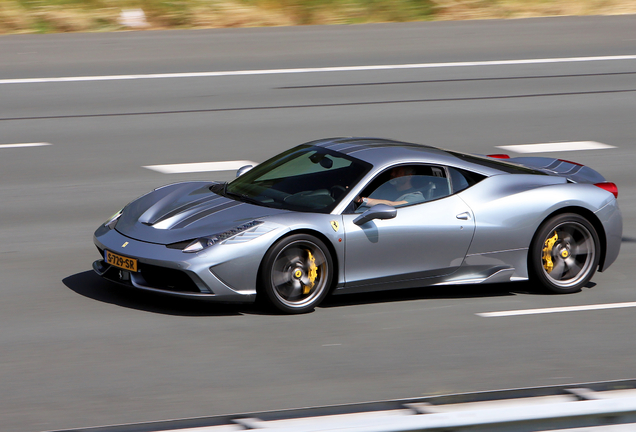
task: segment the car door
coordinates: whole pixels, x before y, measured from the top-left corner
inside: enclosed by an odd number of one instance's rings
[[[475,227],[473,213],[466,203],[456,195],[448,195],[450,188],[445,196],[417,204],[398,207],[395,218],[382,220],[374,219],[359,226],[353,222],[361,213],[343,214],[343,220],[345,239],[345,288],[359,287],[365,290],[411,287],[423,285],[422,279],[441,277],[452,273],[462,264],[471,242]]]

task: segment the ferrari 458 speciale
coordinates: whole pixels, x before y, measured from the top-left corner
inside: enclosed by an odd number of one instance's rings
[[[530,280],[552,292],[563,293],[578,291],[599,271],[607,269],[618,256],[622,233],[622,219],[617,200],[617,187],[591,168],[560,159],[536,157],[483,156],[376,138],[334,138],[309,142],[286,151],[254,167],[242,167],[232,182],[192,181],[162,186],[128,204],[97,229],[93,238],[101,256],[92,267],[101,276],[113,282],[152,292],[226,302],[264,300],[285,313],[299,313],[313,310],[327,295],[441,285],[474,284]]]

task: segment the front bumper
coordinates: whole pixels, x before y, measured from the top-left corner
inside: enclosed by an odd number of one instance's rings
[[[166,280],[161,281],[157,276],[151,278],[152,282],[147,281],[144,271],[133,272],[115,267],[106,263],[104,260],[97,260],[93,262],[93,269],[97,274],[105,279],[118,284],[146,291],[174,296],[187,298],[208,299],[213,299],[217,296],[211,292],[201,292],[189,275],[182,273],[181,283],[172,284],[166,283]],[[169,269],[159,268],[163,270]]]
[[[247,248],[236,245],[213,247],[198,253],[187,253],[158,244],[143,242],[125,236],[114,229],[100,227],[96,232],[93,239],[102,256],[106,250],[128,257],[138,259],[138,272],[124,270],[106,263],[103,258],[93,263],[93,269],[97,274],[110,281],[136,289],[174,296],[224,302],[254,302],[256,295],[256,281],[258,274],[258,266],[263,255],[260,248]],[[262,242],[253,241],[251,246],[262,243],[266,251],[267,241]],[[240,266],[240,272],[234,269]]]

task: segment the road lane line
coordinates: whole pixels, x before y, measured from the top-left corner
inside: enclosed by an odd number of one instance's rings
[[[580,311],[599,310],[636,307],[636,302],[625,302],[623,303],[597,304],[589,305],[547,308],[503,311],[497,312],[478,313],[475,315],[482,317],[502,317],[528,315],[543,314]]]
[[[146,79],[168,79],[234,76],[290,74],[365,71],[441,68],[460,67],[494,66],[561,63],[584,62],[611,61],[636,60],[636,55],[619,55],[615,56],[581,57],[533,59],[507,60],[463,62],[429,63],[381,65],[329,67],[275,69],[253,70],[219,71],[179,73],[169,73],[126,75],[88,76],[8,79],[0,79],[0,84],[20,84],[99,81],[131,80]]]
[[[144,168],[166,174],[203,172],[226,171],[236,170],[244,166],[249,165],[255,166],[258,163],[247,160],[237,160],[235,161],[209,162],[197,163],[169,164],[144,166]]]
[[[52,144],[44,142],[40,142],[42,143],[26,143],[6,144],[0,144],[0,148],[15,148],[34,147],[49,146]]]
[[[569,142],[547,143],[497,146],[498,148],[519,153],[532,153],[547,152],[570,151],[591,150],[617,148],[614,146],[592,141],[581,141],[579,142]]]

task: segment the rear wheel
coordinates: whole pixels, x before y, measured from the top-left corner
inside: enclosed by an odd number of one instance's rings
[[[530,249],[529,268],[532,278],[549,290],[556,293],[570,293],[578,291],[592,278],[598,266],[600,255],[600,245],[598,236],[595,229],[589,221],[580,215],[572,213],[567,213],[552,217],[543,223],[535,235]]]
[[[309,312],[317,306],[328,293],[333,276],[333,263],[327,247],[318,239],[312,236],[304,234],[296,234],[285,238],[276,243],[266,254],[261,269],[261,288],[270,303],[280,311],[293,314]]]

